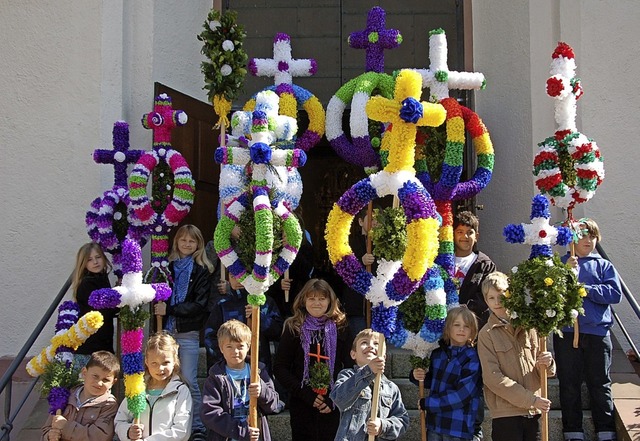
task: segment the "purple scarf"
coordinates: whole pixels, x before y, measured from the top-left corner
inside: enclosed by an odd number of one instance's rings
[[[301,344],[304,354],[304,369],[302,383],[303,387],[309,382],[309,355],[311,343],[314,332],[320,331],[324,331],[324,335],[322,343],[325,353],[329,358],[330,384],[331,388],[334,383],[334,371],[337,343],[337,328],[336,323],[325,316],[317,318],[307,314],[305,319],[301,327]]]

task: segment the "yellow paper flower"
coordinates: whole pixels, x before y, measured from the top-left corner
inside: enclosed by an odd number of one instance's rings
[[[505,290],[504,297],[508,299],[509,297],[510,299],[512,295],[510,291],[509,290]]]
[[[580,297],[585,297],[587,296],[587,292],[585,288],[584,287],[580,287],[578,291]]]
[[[140,394],[145,392],[144,373],[137,373],[130,375],[125,375],[124,379],[125,387],[125,393],[127,397],[133,397]]]
[[[554,281],[550,278],[548,277],[544,279],[544,282],[546,286],[550,286],[553,285]]]

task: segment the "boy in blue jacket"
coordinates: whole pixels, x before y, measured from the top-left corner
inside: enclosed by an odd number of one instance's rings
[[[613,265],[595,252],[597,242],[602,239],[598,226],[592,219],[580,219],[580,229],[581,237],[575,245],[575,256],[565,255],[562,260],[578,272],[578,280],[585,285],[587,295],[583,300],[584,316],[578,316],[578,330],[579,334],[578,347],[573,347],[574,327],[563,328],[564,338],[554,334],[554,345],[560,389],[560,399],[564,436],[565,440],[584,440],[581,398],[581,383],[585,380],[591,397],[592,416],[599,441],[614,441],[616,437],[610,374],[612,345],[609,331],[614,322],[610,305],[620,303],[622,292],[618,275]]]

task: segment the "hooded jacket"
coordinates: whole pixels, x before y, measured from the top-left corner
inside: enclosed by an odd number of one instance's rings
[[[192,400],[188,385],[181,380],[178,375],[174,375],[153,404],[147,399],[147,405],[140,416],[140,423],[144,425],[143,435],[144,441],[185,441],[189,439],[191,431],[192,414],[191,416]],[[127,400],[125,397],[119,408],[115,420],[115,430],[120,440],[128,440],[128,431],[133,421],[134,417],[127,407]]]

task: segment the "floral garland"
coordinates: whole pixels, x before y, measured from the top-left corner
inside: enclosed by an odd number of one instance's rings
[[[323,362],[315,362],[309,370],[309,384],[313,391],[318,394],[322,395],[326,395],[328,391],[329,386],[331,382],[331,377],[329,367],[327,363]]]
[[[552,55],[551,75],[546,84],[547,95],[555,99],[555,119],[558,127],[554,135],[538,144],[538,152],[534,158],[533,171],[536,185],[541,193],[550,195],[552,204],[568,210],[570,221],[572,217],[571,212],[576,205],[587,201],[592,198],[604,178],[604,166],[597,144],[578,131],[575,125],[577,101],[583,94],[581,83],[575,76],[576,67],[573,49],[565,43],[560,42]]]
[[[123,266],[123,273],[122,284],[114,288],[104,288],[92,292],[89,298],[89,304],[97,309],[121,308],[120,314],[123,330],[121,337],[122,359],[122,368],[124,376],[125,392],[127,399],[127,407],[134,417],[138,417],[144,409],[146,404],[144,377],[144,363],[142,351],[142,344],[144,336],[143,327],[149,316],[148,311],[141,306],[152,301],[165,301],[171,296],[171,288],[165,283],[144,284],[142,273],[143,265],[140,246],[137,242],[126,239],[123,244],[122,262]]]
[[[216,150],[215,157],[216,162],[227,165],[245,166],[251,175],[249,189],[235,199],[226,207],[216,227],[214,238],[215,247],[221,261],[242,284],[249,293],[248,302],[253,305],[262,305],[266,300],[264,293],[273,282],[279,278],[294,260],[302,240],[302,233],[299,223],[281,200],[272,208],[266,170],[271,167],[298,167],[304,165],[306,158],[305,152],[299,149],[287,150],[272,149],[269,145],[277,139],[275,133],[289,133],[289,139],[293,136],[293,132],[280,130],[275,119],[269,120],[265,111],[261,110],[252,112],[251,138],[249,148],[231,147],[220,147]],[[231,238],[232,230],[239,222],[244,212],[251,203],[253,207],[255,227],[255,260],[252,269],[245,267],[234,248]],[[272,261],[274,240],[273,227],[274,216],[281,218],[284,233],[283,247],[274,263]],[[290,117],[284,117],[281,122],[296,123]],[[234,115],[233,119],[240,120],[243,114]],[[267,93],[265,99],[270,98]]]
[[[383,304],[383,308],[393,307],[407,298],[419,286],[428,267],[432,266],[437,250],[437,231],[439,223],[434,203],[424,188],[414,176],[414,153],[413,144],[416,133],[416,125],[440,125],[445,118],[444,109],[438,104],[420,103],[415,97],[420,97],[421,79],[418,74],[409,70],[402,70],[398,76],[393,100],[374,96],[367,105],[367,112],[373,120],[392,122],[394,128],[384,136],[390,136],[389,162],[385,169],[362,180],[350,188],[339,200],[330,212],[325,232],[329,257],[336,270],[348,286],[363,295],[375,305]],[[390,194],[397,195],[404,210],[407,221],[406,229],[409,243],[416,245],[407,249],[401,262],[380,262],[377,276],[368,273],[354,254],[348,243],[350,227],[354,217],[369,201]],[[388,336],[393,323],[388,324],[378,329]],[[383,325],[383,320],[378,324]]]
[[[307,130],[296,140],[295,147],[306,152],[315,146],[321,139],[324,133],[325,121],[325,112],[319,100],[307,90],[293,84],[293,77],[313,76],[317,70],[317,62],[313,59],[293,59],[291,55],[291,42],[289,34],[279,33],[274,38],[273,51],[274,59],[266,59],[252,58],[249,62],[249,70],[253,76],[265,76],[274,78],[275,85],[267,89],[276,92],[280,98],[280,113],[296,119],[298,107],[302,106],[309,116],[309,124]],[[244,105],[244,110],[253,110],[255,106],[253,98]]]
[[[171,98],[164,93],[155,98],[154,111],[144,115],[142,121],[143,127],[153,130],[153,150],[144,154],[137,162],[129,177],[130,200],[136,216],[142,224],[149,227],[152,232],[151,255],[151,267],[146,276],[147,280],[156,281],[170,280],[170,274],[168,269],[169,233],[189,212],[193,202],[195,190],[195,183],[186,160],[179,152],[171,148],[171,131],[176,127],[187,123],[187,114],[181,110],[173,111]],[[153,172],[153,188],[153,207],[147,194],[147,183]],[[168,166],[173,176],[172,185],[164,182],[170,177],[163,166]],[[164,183],[163,187],[159,188],[159,183]],[[167,206],[162,203],[169,200]]]
[[[219,119],[216,128],[222,123],[228,125],[227,115],[231,109],[231,102],[235,99],[242,88],[247,71],[246,70],[247,55],[243,48],[243,42],[246,34],[242,26],[236,23],[237,15],[235,11],[227,10],[223,14],[214,8],[208,14],[207,19],[203,25],[203,31],[196,37],[204,43],[201,52],[208,60],[201,63],[201,70],[205,78],[205,89]]]

